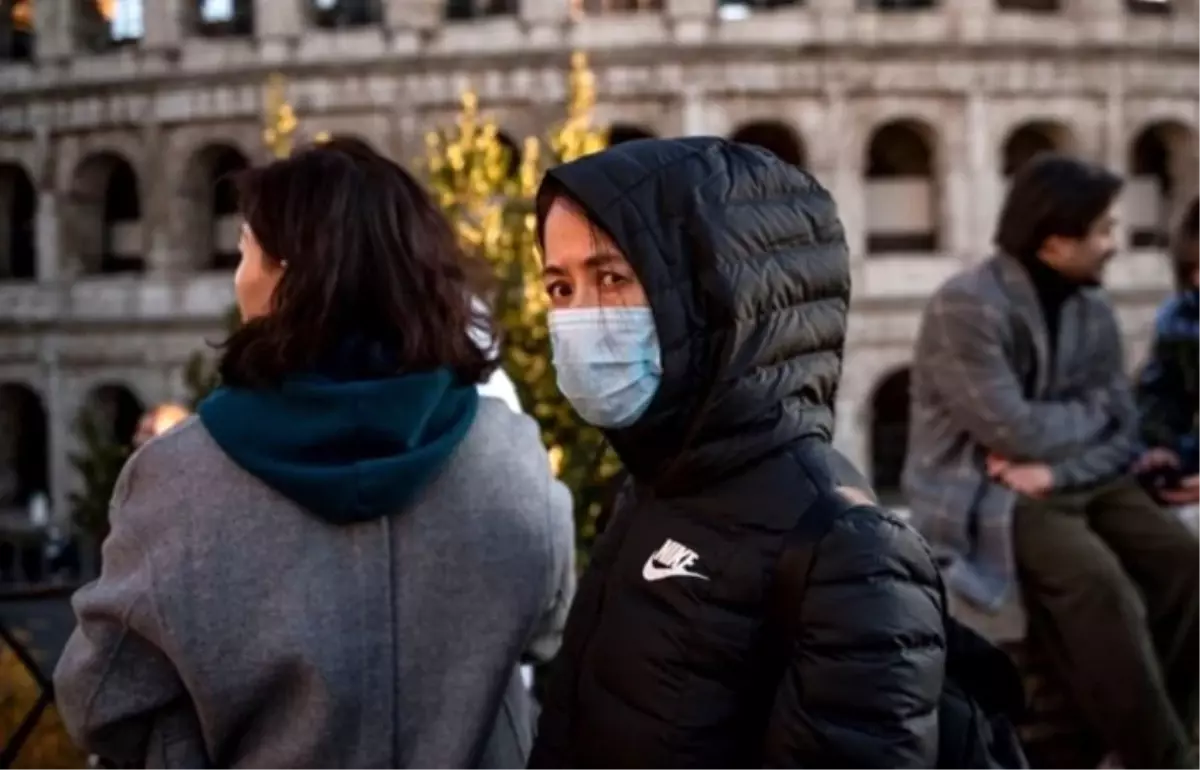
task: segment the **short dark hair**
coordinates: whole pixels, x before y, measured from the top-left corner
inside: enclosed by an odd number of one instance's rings
[[[1177,288],[1186,288],[1190,283],[1192,274],[1200,263],[1200,198],[1194,198],[1186,209],[1180,220],[1173,237],[1170,251]]]
[[[995,245],[1012,256],[1029,257],[1036,255],[1047,239],[1053,236],[1081,239],[1112,204],[1122,188],[1122,179],[1100,165],[1065,155],[1050,153],[1035,157],[1015,174],[1002,207],[994,237]]]
[[[446,367],[465,385],[482,382],[497,364],[488,341],[497,338],[486,304],[488,272],[463,252],[453,227],[418,182],[400,166],[357,139],[337,138],[238,175],[239,210],[267,259],[287,263],[273,295],[270,313],[246,322],[225,341],[220,371],[224,383],[258,388],[276,385],[289,375],[317,371],[327,362],[344,359],[347,347],[369,352],[370,361],[353,362],[360,370],[346,376],[380,377]]]

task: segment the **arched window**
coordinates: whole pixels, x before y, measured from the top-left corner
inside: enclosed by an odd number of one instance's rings
[[[935,252],[939,247],[939,193],[937,181],[934,132],[929,126],[912,120],[887,122],[874,131],[867,146],[866,169],[866,245],[868,253],[883,254]]]
[[[755,12],[791,6],[803,6],[803,0],[718,0],[718,17],[727,21],[733,21],[747,18]]]
[[[757,121],[740,126],[729,138],[733,141],[758,146],[768,150],[786,162],[801,167],[806,161],[805,148],[800,138],[792,128],[782,122],[768,121]]]
[[[88,395],[84,403],[84,411],[95,420],[106,438],[121,445],[131,445],[140,419],[144,410],[142,403],[130,388],[120,384],[109,383],[97,386]]]
[[[25,508],[36,494],[48,495],[50,485],[47,412],[40,397],[30,387],[15,383],[2,383],[0,387],[0,510],[11,508]]]
[[[1011,177],[1016,171],[1038,155],[1049,152],[1068,153],[1075,151],[1076,142],[1069,129],[1061,124],[1049,121],[1033,121],[1019,126],[1012,130],[1001,148],[1001,168],[1005,177]]]
[[[144,32],[144,0],[70,0],[76,4],[75,29],[78,45],[85,50],[93,52],[102,52],[123,46],[136,44],[142,39]]]
[[[190,249],[202,262],[200,266],[206,269],[224,270],[236,268],[239,258],[240,219],[234,179],[237,173],[249,166],[247,159],[237,148],[227,144],[207,145],[195,153],[187,167],[183,192],[184,203],[181,209],[187,220],[187,241]]]
[[[312,20],[315,26],[322,28],[343,28],[367,26],[381,23],[383,19],[383,11],[382,0],[308,0]]]
[[[1123,197],[1124,213],[1132,246],[1143,248],[1165,247],[1171,225],[1178,214],[1178,209],[1195,193],[1196,141],[1195,132],[1180,123],[1160,122],[1145,127],[1135,138],[1130,149],[1129,165],[1131,177]]]
[[[446,18],[451,21],[464,20],[493,16],[512,15],[517,13],[517,0],[446,0],[445,13]]]
[[[618,123],[611,126],[608,133],[608,142],[609,146],[615,146],[630,141],[651,138],[655,138],[654,133],[637,125],[623,124]]]
[[[37,273],[36,222],[37,192],[23,168],[15,164],[0,164],[0,280],[11,279],[25,280],[36,279]]]
[[[255,0],[192,0],[194,16],[193,27],[196,34],[203,37],[248,37],[254,34],[254,8]]]
[[[908,368],[904,368],[894,372],[885,378],[876,388],[870,403],[870,450],[872,485],[883,504],[894,505],[902,503],[901,479],[907,452],[909,432],[910,408],[910,376]]]
[[[115,153],[104,152],[87,157],[76,170],[71,199],[76,237],[75,244],[85,272],[116,273],[143,270],[145,265],[140,198],[136,174],[128,161]]]

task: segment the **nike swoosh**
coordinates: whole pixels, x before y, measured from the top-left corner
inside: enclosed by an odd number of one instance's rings
[[[684,569],[658,566],[650,559],[645,564],[642,571],[642,575],[645,580],[649,582],[653,582],[672,577],[686,577],[704,580],[709,580],[708,576],[690,572]]]

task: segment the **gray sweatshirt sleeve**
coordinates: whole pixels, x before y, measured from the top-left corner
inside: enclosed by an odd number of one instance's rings
[[[144,763],[153,744],[161,741],[160,729],[189,708],[183,683],[163,648],[165,632],[153,597],[154,571],[146,540],[139,536],[136,492],[133,488],[138,465],[136,457],[127,464],[116,487],[110,511],[111,532],[103,544],[102,573],[98,579],[78,591],[72,601],[78,623],[60,659],[54,675],[57,708],[68,732],[78,745],[106,759],[122,763]]]
[[[546,610],[540,621],[529,646],[528,654],[539,662],[547,662],[556,655],[560,646],[567,616],[575,592],[575,532],[572,497],[567,487],[556,479],[550,478],[546,497],[548,533],[552,555],[552,567],[547,588],[548,600]]]

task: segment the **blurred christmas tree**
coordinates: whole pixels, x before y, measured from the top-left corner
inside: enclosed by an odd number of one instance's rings
[[[500,283],[497,295],[491,299],[503,338],[502,365],[514,382],[522,402],[538,422],[556,474],[573,491],[581,556],[594,536],[609,481],[620,466],[599,431],[581,422],[558,390],[551,361],[546,316],[548,301],[542,285],[534,213],[534,197],[545,169],[606,148],[608,134],[591,123],[595,102],[594,77],[582,52],[572,55],[565,118],[550,131],[544,142],[532,137],[524,141],[519,163],[513,164],[494,121],[480,114],[477,96],[469,91],[462,96],[462,108],[454,127],[428,134],[424,161],[428,182],[443,210],[457,226],[464,245],[491,263]]]
[[[73,522],[77,530],[88,538],[92,547],[98,547],[109,531],[108,509],[116,481],[133,448],[116,440],[110,427],[97,411],[83,411],[76,420],[76,431],[82,445],[81,451],[71,454],[69,458],[78,475],[79,485],[70,495]]]

